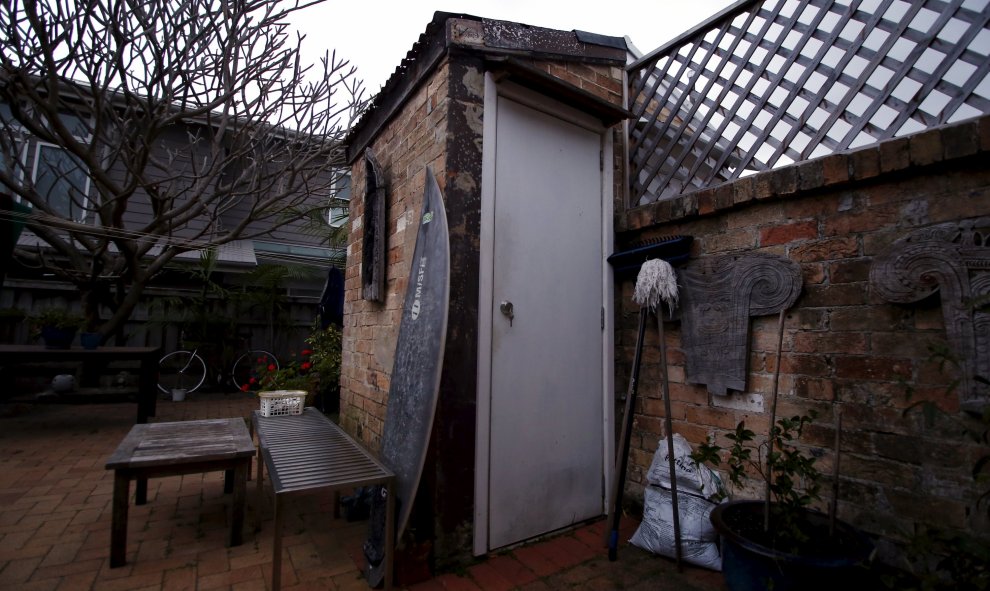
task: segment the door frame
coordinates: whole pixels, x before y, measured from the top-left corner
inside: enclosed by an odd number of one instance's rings
[[[607,476],[612,472],[614,460],[614,407],[611,395],[614,389],[614,286],[612,269],[606,260],[613,248],[613,199],[614,185],[612,132],[599,119],[544,95],[510,82],[499,82],[490,70],[485,75],[482,163],[482,180],[480,214],[477,401],[474,532],[473,554],[479,556],[488,553],[489,523],[490,448],[492,356],[492,335],[494,292],[495,157],[497,137],[498,97],[504,97],[546,114],[595,132],[601,136],[602,219],[601,240],[602,298],[604,313],[604,327],[602,331],[602,369],[601,400],[604,419],[601,432],[603,443],[603,514],[609,500],[610,489],[607,485]]]

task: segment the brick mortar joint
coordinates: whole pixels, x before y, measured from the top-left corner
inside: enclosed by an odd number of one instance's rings
[[[910,170],[918,170],[950,162],[960,161],[990,152],[986,142],[981,140],[981,126],[990,127],[990,114],[963,122],[939,127],[906,136],[893,138],[855,150],[830,154],[817,158],[794,163],[787,166],[758,173],[721,184],[703,188],[674,198],[657,201],[640,207],[626,209],[620,216],[622,232],[642,230],[654,225],[720,215],[758,201],[792,198],[821,189],[846,187],[870,180],[887,178]],[[863,154],[873,151],[881,152],[884,146],[897,142],[908,143],[938,135],[939,155],[923,164],[914,163],[909,155],[904,164],[887,168],[865,176],[854,170],[854,162]],[[848,172],[844,179],[832,183],[825,180],[812,186],[801,186],[800,171],[802,167],[817,166],[824,170],[827,159],[834,165],[834,159],[842,159]],[[959,136],[971,131],[975,144],[973,153],[946,156],[946,146],[942,143],[943,133]],[[716,192],[728,190],[731,194],[740,183],[751,183],[771,187],[770,193],[765,195],[758,189],[741,199],[732,199],[721,202],[713,197]],[[777,191],[771,188],[783,185],[788,174],[796,176],[797,186],[794,190]],[[701,200],[710,201],[710,206],[703,209],[698,205]],[[649,218],[645,225],[642,218]]]

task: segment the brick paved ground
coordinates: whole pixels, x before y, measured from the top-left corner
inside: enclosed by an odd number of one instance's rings
[[[0,403],[0,590],[76,590],[198,589],[265,590],[271,575],[271,508],[266,504],[260,533],[246,528],[244,545],[225,548],[227,498],[222,494],[222,473],[149,480],[148,504],[130,509],[126,567],[109,569],[112,475],[103,465],[134,421],[134,404],[43,405]],[[721,575],[690,567],[678,574],[671,561],[623,545],[618,562],[609,563],[601,546],[603,521],[550,539],[493,556],[455,574],[445,574],[407,588],[411,591],[448,590],[639,589],[722,590]],[[334,520],[328,501],[312,497],[293,504],[284,529],[283,589],[367,590],[361,574],[361,545],[367,524]],[[249,415],[257,401],[241,395],[193,395],[185,403],[160,402],[156,422]],[[249,488],[247,524],[253,524],[258,506],[253,484]],[[626,521],[625,540],[635,525]]]

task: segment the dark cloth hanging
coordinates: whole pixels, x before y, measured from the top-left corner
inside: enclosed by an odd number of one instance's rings
[[[342,328],[343,320],[344,294],[344,279],[343,272],[335,266],[329,269],[327,280],[323,292],[319,308],[319,312],[321,320],[321,328],[326,329],[331,323]]]

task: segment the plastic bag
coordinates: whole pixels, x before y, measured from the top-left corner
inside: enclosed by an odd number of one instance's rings
[[[717,473],[713,470],[704,465],[700,465],[691,459],[692,447],[682,435],[674,433],[673,438],[673,443],[678,492],[684,491],[707,499],[722,489],[722,483]],[[667,451],[667,442],[666,437],[662,437],[647,474],[648,483],[668,489],[671,489]]]
[[[682,558],[685,562],[717,571],[721,571],[721,557],[718,549],[717,534],[708,517],[716,504],[699,496],[683,493],[678,489],[678,499],[681,533],[681,546]],[[644,493],[644,513],[642,522],[630,540],[631,544],[654,553],[672,558],[676,558],[671,491],[655,486],[648,486]]]

